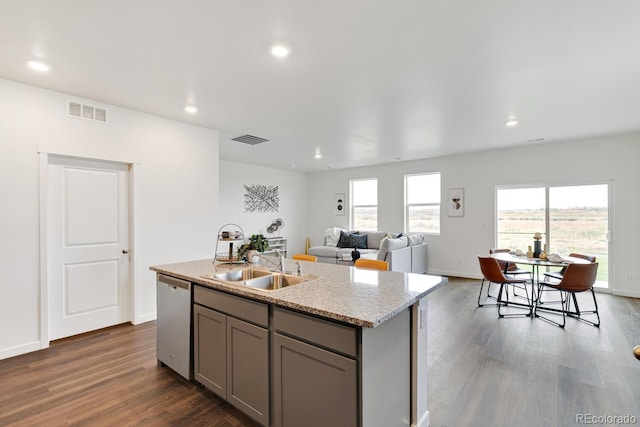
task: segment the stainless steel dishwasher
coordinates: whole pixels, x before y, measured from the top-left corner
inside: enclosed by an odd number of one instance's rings
[[[188,380],[192,378],[191,353],[192,343],[191,328],[192,295],[191,282],[167,276],[162,274],[157,274],[157,332],[156,353],[159,366],[166,365]]]

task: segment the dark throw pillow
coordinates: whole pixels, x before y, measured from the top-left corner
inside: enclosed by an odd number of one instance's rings
[[[367,249],[367,235],[357,235],[359,234],[341,232],[339,240],[336,247],[343,248],[348,248]]]

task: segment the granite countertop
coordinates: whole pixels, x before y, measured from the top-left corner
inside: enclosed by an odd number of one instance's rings
[[[429,275],[369,270],[342,265],[308,262],[302,261],[302,275],[310,280],[306,282],[273,291],[266,291],[239,284],[212,279],[204,277],[215,273],[252,267],[256,268],[255,264],[250,265],[240,264],[232,265],[226,264],[214,265],[212,259],[200,260],[149,267],[153,271],[193,282],[204,286],[261,301],[317,315],[362,327],[376,327],[447,282],[446,278]],[[295,260],[286,259],[286,272],[295,271]],[[269,266],[258,265],[259,268],[269,269]]]

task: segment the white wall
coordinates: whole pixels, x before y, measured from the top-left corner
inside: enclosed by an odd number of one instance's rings
[[[404,226],[403,207],[404,174],[441,171],[443,198],[449,188],[465,188],[465,217],[448,217],[443,209],[440,236],[427,236],[429,247],[428,269],[430,273],[466,277],[480,277],[477,255],[486,253],[495,243],[495,189],[496,185],[543,184],[572,184],[589,183],[614,180],[614,223],[613,244],[614,260],[612,288],[615,294],[640,297],[640,222],[637,217],[640,210],[640,168],[636,165],[640,155],[640,133],[557,143],[548,143],[504,150],[475,153],[409,162],[400,162],[378,166],[321,172],[309,175],[307,192],[315,196],[308,199],[309,234],[314,245],[322,242],[322,232],[326,227],[337,226],[348,227],[348,216],[335,216],[333,212],[333,194],[339,192],[348,193],[349,179],[378,177],[379,230],[402,231]],[[628,271],[636,273],[636,280],[627,280]]]
[[[0,287],[0,359],[37,349],[40,341],[39,236],[39,184],[38,145],[65,146],[124,155],[140,162],[136,175],[139,190],[137,231],[140,241],[136,253],[139,260],[140,320],[155,319],[155,275],[147,269],[151,265],[213,257],[217,229],[226,222],[240,223],[247,234],[263,233],[274,218],[283,218],[286,224],[281,234],[289,239],[289,254],[303,251],[305,237],[310,236],[315,244],[321,242],[324,228],[337,225],[348,229],[348,216],[334,216],[333,193],[348,193],[349,179],[375,177],[379,179],[379,229],[399,232],[403,227],[403,174],[437,171],[442,172],[442,189],[465,187],[465,216],[461,218],[442,217],[442,235],[429,237],[429,269],[431,273],[475,277],[479,274],[476,257],[494,245],[494,193],[496,185],[587,183],[612,179],[615,186],[613,290],[618,294],[640,297],[640,222],[637,214],[640,210],[640,168],[635,164],[640,157],[640,134],[597,138],[377,166],[306,174],[272,169],[231,162],[218,162],[218,135],[216,131],[116,107],[108,106],[109,124],[105,125],[66,117],[64,94],[0,79],[0,265],[3,275]],[[280,186],[280,212],[244,213],[244,184],[264,184]],[[636,272],[636,280],[627,280],[627,272]]]
[[[288,239],[288,256],[290,257],[295,253],[303,253],[305,244],[307,224],[305,213],[307,196],[306,191],[306,174],[298,172],[268,168],[247,164],[220,160],[220,212],[218,228],[226,223],[234,223],[239,225],[244,231],[247,238],[252,234],[263,234],[268,237],[284,237]],[[278,186],[279,194],[279,205],[278,212],[245,212],[244,205],[245,185],[259,185]],[[285,226],[273,234],[267,234],[267,228],[277,217],[284,220]]]
[[[0,284],[0,359],[37,349],[40,341],[39,262],[39,163],[37,149],[39,144],[80,148],[138,159],[140,163],[135,178],[138,184],[138,225],[139,246],[135,249],[139,262],[139,277],[140,299],[138,309],[141,321],[155,319],[155,274],[147,269],[151,265],[211,257],[216,243],[212,237],[217,230],[218,178],[218,132],[211,130],[108,105],[109,121],[106,125],[67,117],[65,111],[66,95],[59,93],[0,79],[0,264],[3,279]]]

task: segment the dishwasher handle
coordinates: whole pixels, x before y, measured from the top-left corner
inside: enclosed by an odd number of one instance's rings
[[[160,274],[158,274],[158,282],[161,282],[169,285],[175,288],[176,287],[188,290],[190,289],[191,282],[183,280],[168,276]]]

